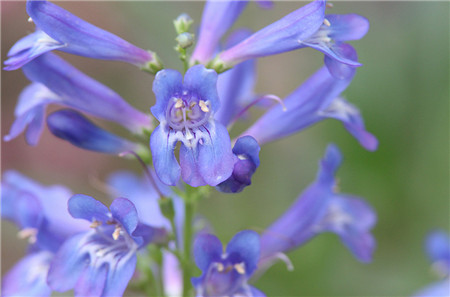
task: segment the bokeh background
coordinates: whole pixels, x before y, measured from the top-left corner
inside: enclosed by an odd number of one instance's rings
[[[261,165],[253,179],[253,185],[238,195],[215,194],[201,204],[200,213],[209,220],[219,238],[225,243],[239,230],[250,228],[261,231],[285,211],[298,195],[314,179],[318,161],[330,141],[340,146],[346,160],[338,173],[341,191],[361,196],[374,206],[378,214],[378,223],[374,230],[378,245],[372,264],[367,265],[357,262],[333,234],[322,234],[289,255],[296,269],[289,273],[281,262],[274,266],[254,284],[269,296],[407,296],[436,279],[424,254],[423,239],[433,228],[449,228],[449,2],[346,2],[336,1],[330,13],[357,13],[365,16],[371,21],[371,29],[364,39],[353,43],[364,66],[360,68],[353,82],[343,95],[359,107],[365,119],[367,128],[379,138],[379,149],[373,153],[365,151],[345,130],[338,121],[328,120],[298,134],[264,146],[261,152]],[[96,181],[105,179],[111,171],[125,168],[139,172],[139,166],[134,162],[75,148],[45,132],[37,147],[29,147],[22,137],[1,145],[2,171],[15,169],[44,184],[65,184],[74,191],[105,199],[106,195],[96,188]],[[185,11],[199,24],[203,2],[57,2],[63,7],[88,21],[112,32],[141,47],[157,51],[168,67],[180,69],[181,65],[172,49],[175,44],[172,20]],[[322,65],[323,55],[310,48],[260,59],[256,92],[286,96]],[[135,106],[147,112],[153,104],[152,77],[125,63],[98,61],[62,54],[68,60],[90,76],[110,86]],[[18,39],[34,30],[25,11],[25,3],[1,1],[1,57],[4,62],[8,50]],[[20,70],[9,72],[1,71],[1,136],[6,135],[14,119],[13,112],[19,93],[28,83]],[[305,4],[307,2],[276,2],[272,10],[263,10],[251,2],[234,27],[243,26],[257,30]],[[17,231],[11,223],[2,222],[2,274],[25,253],[26,244],[15,237]],[[251,118],[232,131],[233,137],[263,112],[254,109]],[[119,133],[125,132],[110,123],[97,122]]]

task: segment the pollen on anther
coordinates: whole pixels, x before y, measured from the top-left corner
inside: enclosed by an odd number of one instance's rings
[[[27,21],[30,23],[34,22],[33,21],[33,20],[30,16]]]
[[[177,99],[177,100],[174,106],[175,108],[179,108],[183,106],[183,102],[182,99]]]
[[[116,240],[119,238],[121,230],[121,227],[120,226],[116,226],[114,231],[112,235],[113,239]]]
[[[329,27],[331,26],[331,24],[328,19],[324,19],[323,22],[323,24]]]
[[[97,220],[94,220],[90,226],[90,228],[96,228],[101,225],[101,222]]]
[[[235,264],[234,267],[236,271],[240,274],[245,274],[245,263],[243,262],[241,263]]]
[[[209,112],[209,108],[206,103],[205,101],[201,100],[199,101],[199,105],[202,111],[206,113],[207,112]]]
[[[224,269],[224,265],[221,263],[216,263],[217,270],[218,272],[222,272]]]

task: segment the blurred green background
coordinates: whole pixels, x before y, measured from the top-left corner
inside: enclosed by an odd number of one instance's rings
[[[339,2],[328,13],[358,13],[370,19],[371,29],[364,39],[353,43],[363,64],[349,88],[344,93],[345,97],[360,108],[369,130],[379,138],[379,149],[373,153],[365,151],[346,131],[338,121],[328,120],[298,134],[264,146],[261,152],[261,165],[253,179],[253,184],[240,194],[230,195],[215,193],[200,206],[200,213],[209,220],[221,240],[226,243],[239,230],[250,228],[261,231],[286,210],[303,189],[314,180],[318,161],[330,141],[338,144],[346,159],[338,173],[341,191],[364,197],[378,212],[378,223],[374,230],[378,245],[373,262],[367,265],[357,262],[333,234],[322,234],[289,255],[296,269],[289,273],[281,262],[274,266],[254,284],[269,296],[407,296],[436,279],[430,271],[430,265],[424,253],[423,238],[433,228],[449,228],[449,2]],[[45,184],[65,184],[75,192],[87,194],[104,199],[105,195],[94,188],[92,180],[103,180],[112,171],[123,168],[140,171],[136,163],[75,148],[45,132],[37,147],[28,147],[22,137],[1,145],[2,170],[15,169]],[[203,2],[171,2],[67,2],[58,4],[79,16],[140,46],[158,52],[168,68],[182,68],[175,53],[171,50],[175,43],[172,20],[185,11],[199,24]],[[256,92],[286,96],[322,65],[323,55],[309,48],[259,60]],[[65,58],[96,79],[110,86],[136,107],[147,112],[154,102],[151,86],[153,78],[124,63],[92,60],[63,54]],[[9,2],[1,1],[1,56],[4,62],[8,50],[18,39],[35,29],[27,20],[24,2]],[[13,112],[18,94],[28,83],[20,71],[7,72],[2,70],[1,107],[2,138],[7,133],[14,119]],[[272,10],[262,10],[251,2],[234,27],[246,26],[256,31],[305,4],[307,2],[276,2]],[[17,231],[10,223],[2,223],[2,274],[25,253],[25,243],[14,237]],[[250,120],[232,130],[232,137],[256,119],[262,112],[255,109]],[[109,123],[99,122],[103,126],[121,131]]]

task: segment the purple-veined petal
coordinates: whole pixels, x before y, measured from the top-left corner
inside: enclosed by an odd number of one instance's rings
[[[181,172],[181,168],[176,159],[174,153],[175,146],[177,141],[176,136],[167,129],[161,125],[160,125],[152,132],[150,140],[150,145],[155,171],[159,178],[162,182],[168,185],[176,185],[176,184],[180,177]]]
[[[241,135],[250,135],[255,138],[260,145],[268,142],[273,141],[297,132],[317,122],[321,119],[318,112],[328,106],[332,100],[339,96],[347,87],[350,83],[353,77],[349,77],[345,79],[335,79],[329,72],[326,67],[322,67],[305,82],[288,96],[284,101],[286,112],[280,104],[273,107],[268,111],[244,133]]]
[[[302,41],[307,39],[317,31],[322,24],[324,19],[325,1],[321,0],[316,0],[287,15],[281,19],[271,24],[255,33],[251,36],[235,46],[222,52],[219,56],[220,60],[226,65],[235,65],[248,59],[276,54],[300,48],[304,46]]]
[[[81,72],[65,61],[52,53],[46,53],[33,60],[23,67],[23,72],[31,81],[45,85],[48,89],[59,96],[61,101],[59,103],[104,119],[117,122],[134,132],[141,132],[142,129],[151,127],[151,123],[149,117],[143,113],[135,109],[116,93],[109,88]]]
[[[78,253],[80,243],[83,244],[82,238],[86,235],[82,233],[72,237],[65,242],[52,260],[47,279],[49,286],[56,291],[63,292],[73,288],[76,284],[88,263],[87,261],[89,257],[87,254],[82,254]]]
[[[353,135],[366,150],[372,151],[377,150],[378,142],[375,136],[365,130],[365,125],[359,110],[353,105],[349,103],[344,99],[338,97],[334,100],[331,103],[328,107],[320,112],[321,115],[325,117],[332,118],[342,121],[343,125],[347,129],[349,133]]]
[[[203,271],[207,270],[209,266],[212,262],[220,261],[222,254],[222,244],[219,239],[215,236],[211,234],[199,234],[196,238],[193,245],[193,249],[194,259],[197,266]]]
[[[182,75],[178,71],[170,69],[163,69],[157,73],[155,79],[153,83],[153,91],[156,97],[156,103],[151,109],[152,114],[157,118],[160,122],[164,120],[166,115],[166,110],[169,99],[176,94],[181,94],[183,85],[182,80]]]
[[[106,277],[108,272],[108,268],[105,264],[99,267],[88,265],[84,269],[74,288],[74,297],[95,296],[102,296],[102,294],[105,284]]]
[[[43,297],[50,296],[52,291],[46,282],[47,274],[53,254],[46,251],[42,251],[33,253],[26,256],[17,263],[15,265],[12,269],[5,274],[2,280],[2,288],[1,295],[5,297],[20,296],[28,296]]]
[[[128,234],[132,234],[134,230],[135,230],[137,226],[139,221],[137,213],[136,208],[132,202],[125,198],[116,198],[112,203],[110,207],[111,213],[113,218],[120,222],[121,224],[126,230]]]
[[[193,147],[187,147],[186,145],[182,144],[180,148],[179,158],[180,160],[181,173],[183,181],[193,187],[203,186],[207,184],[207,183],[200,174],[198,166],[198,144],[195,148]]]
[[[97,200],[89,196],[81,194],[76,194],[70,198],[68,204],[68,208],[71,215],[75,218],[84,219],[91,222],[95,221],[99,221],[105,223],[111,219],[109,210],[106,206]]]
[[[369,21],[365,17],[355,14],[347,14],[343,15],[326,15],[326,19],[330,22],[330,32],[329,37],[338,42],[344,41],[355,40],[361,39],[369,30]]]
[[[122,296],[125,290],[135,271],[136,266],[137,258],[135,254],[131,255],[127,255],[119,259],[117,263],[115,263],[114,267],[110,267],[107,277],[103,293],[101,296],[108,297]]]
[[[354,75],[355,67],[341,62],[333,57],[325,54],[324,59],[324,63],[327,67],[329,71],[332,76],[338,79],[345,79],[350,78]],[[357,61],[357,54],[355,49],[351,45],[342,43],[341,44],[337,44],[333,46],[333,51],[341,56],[343,56],[355,61]]]
[[[198,170],[205,181],[210,185],[214,186],[226,180],[232,173],[236,160],[231,148],[231,143],[227,129],[221,124],[217,122],[213,122],[204,126],[205,132],[205,136],[203,139],[204,143],[198,146]]]
[[[152,54],[131,44],[119,37],[95,26],[81,19],[62,8],[54,4],[47,1],[33,1],[27,1],[27,11],[35,24],[42,30],[50,36],[65,46],[62,50],[74,54],[88,57],[98,59],[117,60],[127,62],[141,67],[154,59]]]
[[[231,239],[226,248],[226,252],[230,260],[234,263],[245,262],[245,272],[247,276],[251,276],[255,269],[256,269],[260,254],[260,238],[258,234],[254,231],[249,230],[245,230],[238,233]]]
[[[239,16],[249,1],[207,1],[204,8],[197,44],[192,55],[191,60],[193,62],[197,61],[201,63],[205,63],[211,59],[216,51],[217,51],[220,39],[233,24]]]
[[[220,104],[216,86],[217,82],[217,74],[214,70],[210,69],[206,69],[203,65],[195,65],[187,70],[184,79],[184,87],[192,93],[197,95],[199,100],[210,101],[212,111],[215,112],[219,109]]]
[[[47,124],[52,134],[59,138],[63,139],[80,148],[110,154],[118,154],[122,152],[131,150],[134,151],[138,150],[138,145],[104,130],[93,123],[76,111],[68,109],[64,109],[52,113],[47,118]]]
[[[4,67],[5,70],[15,70],[21,67],[29,62],[35,58],[49,51],[65,47],[65,45],[55,40],[49,36],[45,32],[38,30],[24,37],[17,42],[13,46],[8,53],[8,59],[3,63],[7,66]]]

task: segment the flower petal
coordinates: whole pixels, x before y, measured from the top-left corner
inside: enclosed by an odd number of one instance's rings
[[[52,92],[58,95],[61,101],[59,103],[104,119],[117,122],[134,132],[141,132],[142,129],[151,127],[150,119],[147,115],[134,108],[112,90],[104,85],[86,75],[59,57],[51,53],[47,53],[35,59],[23,67],[23,72],[31,81],[43,84]]]
[[[126,230],[128,234],[132,234],[134,230],[135,230],[137,226],[139,221],[136,208],[132,202],[125,198],[116,198],[112,203],[110,207],[111,213],[113,218],[120,222],[121,224]]]
[[[172,96],[182,93],[182,75],[178,71],[170,69],[163,69],[157,73],[153,83],[153,91],[156,97],[156,103],[151,109],[152,114],[161,122],[165,120],[167,105]]]
[[[206,63],[210,60],[218,48],[219,42],[221,38],[233,24],[239,16],[249,1],[207,1],[204,8],[202,18],[197,44],[192,55],[191,61],[194,62]]]
[[[211,234],[199,234],[196,238],[193,245],[194,260],[198,268],[203,271],[206,271],[212,262],[220,261],[222,254],[222,244],[219,239],[215,236]]]
[[[111,33],[97,27],[81,19],[51,2],[45,1],[27,1],[27,11],[35,24],[50,36],[62,44],[67,45],[63,50],[70,53],[97,59],[118,60],[141,66],[153,60],[152,54],[131,44],[119,37]]]
[[[187,147],[186,145],[182,144],[180,148],[180,154],[179,152],[180,159],[181,173],[183,181],[193,187],[203,186],[207,184],[207,183],[200,174],[198,164],[198,144],[195,148],[191,147]]]
[[[348,132],[354,136],[364,148],[370,151],[376,151],[378,144],[378,142],[375,136],[365,130],[365,125],[359,110],[353,105],[349,103],[345,100],[338,97],[325,109],[319,112],[322,116],[339,120],[343,123]]]
[[[85,236],[85,232],[72,237],[65,242],[55,256],[51,263],[47,279],[49,286],[56,291],[62,292],[73,289],[88,263],[89,254],[79,254],[80,244],[84,243],[83,239]]]
[[[109,270],[106,281],[103,293],[101,296],[108,297],[122,296],[125,290],[135,271],[136,266],[137,258],[135,254],[131,255],[129,254],[120,258]]]
[[[340,166],[343,158],[341,153],[337,146],[333,144],[329,144],[327,148],[324,157],[321,159],[320,164],[318,175],[316,179],[318,181],[323,185],[327,186],[331,188],[334,185],[336,172]]]
[[[429,296],[438,297],[438,296],[445,297],[450,296],[450,283],[449,279],[444,279],[444,280],[434,283],[424,288],[418,292],[413,295],[415,297],[431,297]]]
[[[232,152],[229,135],[227,129],[221,124],[217,122],[213,122],[204,126],[206,137],[203,138],[204,143],[198,146],[198,170],[205,181],[210,185],[214,186],[228,179],[232,173],[236,159]]]
[[[330,31],[329,37],[338,42],[344,41],[355,40],[361,39],[369,30],[369,21],[365,17],[355,14],[347,14],[343,15],[326,15],[326,19],[328,20],[331,25],[329,29]]]
[[[68,208],[71,215],[75,218],[85,219],[86,220],[92,222],[96,220],[105,223],[111,219],[109,210],[106,206],[99,201],[89,196],[81,194],[76,194],[70,198],[68,202]]]
[[[187,70],[184,79],[184,86],[187,90],[191,91],[191,94],[196,94],[199,100],[209,101],[211,105],[211,109],[215,112],[219,109],[220,104],[216,86],[217,82],[217,74],[214,70],[205,68],[203,65],[195,65]]]
[[[50,296],[52,291],[46,281],[49,267],[53,254],[46,251],[42,251],[34,253],[28,255],[22,259],[9,271],[4,276],[2,282],[2,288],[1,295],[5,297],[20,296],[32,296],[41,297]]]
[[[175,157],[174,152],[175,147],[177,139],[176,139],[174,134],[167,130],[160,125],[152,132],[150,140],[150,145],[155,171],[159,178],[162,182],[168,185],[176,185],[180,177],[181,169]]]
[[[429,257],[432,263],[440,262],[446,266],[444,269],[447,269],[447,274],[450,273],[450,239],[447,233],[443,230],[436,230],[428,234],[426,241],[426,250]]]
[[[250,230],[245,230],[236,234],[230,241],[227,246],[226,251],[228,257],[232,262],[234,264],[242,262],[246,263],[245,264],[245,272],[247,276],[251,275],[257,267],[257,265],[260,255],[260,238],[259,234],[254,231]]]
[[[138,145],[104,130],[93,123],[76,111],[68,109],[64,109],[53,113],[47,117],[47,124],[50,131],[57,137],[67,141],[80,148],[105,153],[114,154],[118,154],[125,151],[135,151],[138,149]]]
[[[74,288],[74,297],[97,296],[102,296],[102,294],[105,284],[106,277],[108,272],[108,268],[105,264],[100,267],[93,266],[91,265],[87,265],[81,275],[76,284]]]

